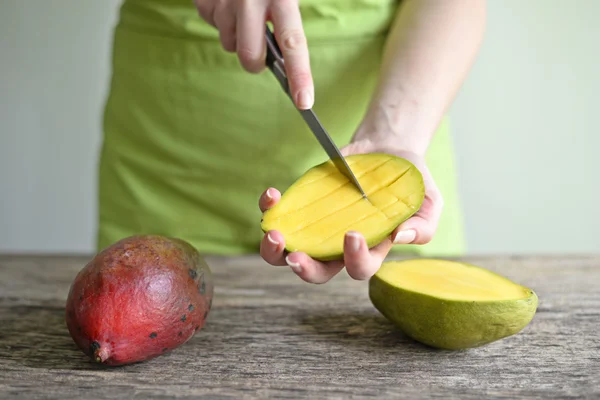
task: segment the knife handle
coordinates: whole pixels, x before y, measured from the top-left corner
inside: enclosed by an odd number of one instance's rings
[[[274,35],[270,29],[268,25],[266,25],[265,28],[267,52],[266,57],[266,65],[272,69],[274,65],[277,60],[283,61],[282,54]]]

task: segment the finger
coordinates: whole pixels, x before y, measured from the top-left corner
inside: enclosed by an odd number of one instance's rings
[[[423,229],[422,224],[418,222],[414,221],[417,217],[412,217],[396,229],[393,235],[393,244],[412,244],[415,240],[417,236],[417,229]],[[423,235],[420,236],[423,237]]]
[[[237,34],[238,38],[237,47],[237,53],[241,64],[248,72],[257,73],[263,70],[265,66],[266,50],[265,36],[266,6],[263,1],[242,1],[237,20]]]
[[[357,232],[350,231],[346,234],[344,242],[344,256],[347,273],[354,279],[359,280],[364,280],[368,279],[377,272],[392,246],[391,239],[388,238],[370,250],[363,236]]]
[[[419,216],[413,216],[402,224],[398,229],[398,233],[394,238],[394,244],[420,244],[420,245],[429,243],[433,238],[437,229],[437,224],[432,221],[423,218]]]
[[[202,18],[209,24],[216,27],[214,20],[215,5],[214,1],[206,0],[194,0],[194,4],[195,4],[199,14],[201,18]]]
[[[400,225],[396,230],[395,235],[393,240],[394,244],[426,244],[430,242],[436,233],[443,206],[443,201],[440,196],[438,200],[433,201],[430,199],[426,199],[418,213]]]
[[[269,188],[259,197],[259,206],[260,210],[264,213],[268,209],[274,206],[279,201],[281,197],[281,193],[277,189],[273,188]]]
[[[260,255],[266,262],[272,265],[279,266],[287,265],[286,259],[285,244],[283,236],[279,231],[269,231],[264,236],[260,246]]]
[[[427,244],[432,240],[437,230],[444,204],[444,198],[430,176],[426,185],[428,188],[425,198],[418,212],[402,224],[396,229],[393,241],[396,244]]]
[[[234,52],[236,49],[236,12],[235,3],[231,1],[222,1],[217,3],[214,12],[214,22],[218,30],[221,43],[224,49],[229,52]]]
[[[296,105],[299,109],[307,109],[312,107],[314,102],[314,89],[312,76],[310,67],[309,52],[297,0],[281,0],[272,4],[271,14],[275,30],[275,34],[284,59],[286,74],[290,84],[290,91]]]
[[[309,283],[322,284],[327,282],[343,269],[344,266],[343,261],[337,261],[325,263],[313,259],[306,254],[301,252],[295,252],[287,254],[286,262],[295,273],[303,280]]]

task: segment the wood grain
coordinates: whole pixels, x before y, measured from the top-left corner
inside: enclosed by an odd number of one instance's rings
[[[519,334],[477,349],[455,352],[434,350],[414,342],[402,335],[375,310],[368,299],[366,282],[353,281],[344,272],[324,286],[303,283],[288,268],[268,266],[257,257],[226,258],[212,257],[206,258],[215,275],[215,300],[205,328],[184,346],[148,362],[116,368],[101,367],[90,362],[75,346],[64,324],[64,304],[71,281],[89,258],[84,257],[0,256],[0,398],[120,399],[145,398],[290,398],[307,397],[330,398],[388,398],[392,397],[460,399],[501,398],[600,398],[600,257],[506,257],[470,258],[466,260],[486,267],[534,289],[540,298],[539,309],[532,323]]]

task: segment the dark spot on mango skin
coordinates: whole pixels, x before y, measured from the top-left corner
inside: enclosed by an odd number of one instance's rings
[[[202,280],[201,284],[199,286],[199,293],[203,295],[204,294],[205,294],[206,289],[206,285],[204,280]]]
[[[195,269],[190,269],[189,268],[188,273],[191,279],[195,280],[197,276],[197,273]]]
[[[101,345],[96,341],[93,341],[90,345],[90,350],[92,353],[99,349],[100,349]]]
[[[164,348],[163,347],[162,352],[166,352],[168,349],[169,348]]]
[[[199,326],[198,324],[195,328],[195,331],[198,331],[199,327]]]
[[[204,319],[206,319],[208,314],[208,311],[205,311],[203,318]]]
[[[183,334],[183,333],[181,330],[178,334],[178,336],[182,336]]]
[[[191,303],[188,307],[189,312],[190,311],[193,311],[194,309],[193,303],[192,305]]]
[[[90,344],[89,348],[89,352],[93,359],[95,357],[96,351],[100,349],[101,347],[101,345],[96,341],[94,341]]]
[[[183,322],[187,321],[186,320],[186,315],[184,315],[186,314],[182,315],[181,320]]]
[[[152,332],[149,336],[152,340],[153,338],[157,337],[157,333],[156,332]]]

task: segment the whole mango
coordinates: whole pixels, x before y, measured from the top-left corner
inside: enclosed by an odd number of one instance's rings
[[[71,336],[79,348],[94,361],[107,365],[124,365],[151,359],[180,346],[193,337],[204,325],[212,305],[213,293],[213,279],[211,270],[197,250],[188,243],[180,239],[154,235],[142,235],[125,238],[100,251],[76,276],[70,288],[66,304],[66,323]]]

